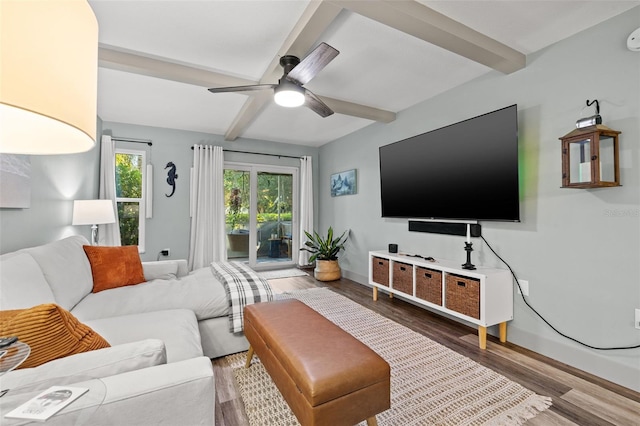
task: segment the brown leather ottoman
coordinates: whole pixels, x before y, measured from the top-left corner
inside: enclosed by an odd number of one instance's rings
[[[390,368],[388,363],[368,347],[303,303],[297,300],[282,300],[249,305],[244,308],[244,331],[250,345],[246,366],[249,367],[254,352],[256,353],[297,418],[301,425],[353,425],[366,419],[369,426],[377,424],[375,415],[390,408]]]

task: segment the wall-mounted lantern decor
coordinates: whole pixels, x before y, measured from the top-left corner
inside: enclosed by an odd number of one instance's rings
[[[587,106],[596,104],[596,115],[578,120],[576,124],[576,129],[560,138],[562,142],[562,188],[592,188],[620,186],[619,159],[619,147],[618,136],[621,132],[602,125],[602,119],[599,114],[599,105],[597,99],[590,103],[587,99]]]

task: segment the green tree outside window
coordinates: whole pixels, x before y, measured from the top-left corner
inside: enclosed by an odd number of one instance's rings
[[[115,166],[117,207],[121,239],[121,245],[140,245],[140,208],[142,200],[143,164],[143,155],[135,153],[130,153],[118,152],[115,159],[116,167]]]

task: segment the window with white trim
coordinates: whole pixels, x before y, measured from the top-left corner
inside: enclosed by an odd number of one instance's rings
[[[121,237],[121,245],[137,245],[140,253],[144,252],[145,230],[145,205],[146,151],[116,149],[115,156],[115,177],[117,210]]]

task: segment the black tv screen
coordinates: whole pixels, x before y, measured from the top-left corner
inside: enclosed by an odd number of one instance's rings
[[[517,117],[517,104],[387,145],[379,147],[382,217],[467,220],[519,221],[518,140]]]

